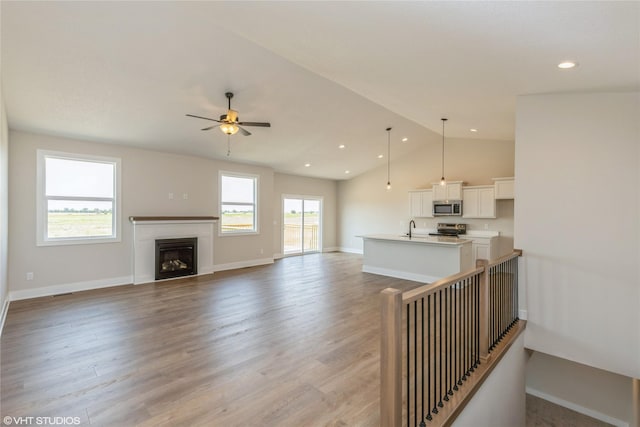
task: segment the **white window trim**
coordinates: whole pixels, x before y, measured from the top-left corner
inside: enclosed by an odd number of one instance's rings
[[[220,170],[218,176],[218,185],[219,215],[220,219],[218,222],[218,236],[222,237],[231,236],[242,236],[259,234],[260,226],[259,217],[259,194],[260,176],[253,174],[225,171]],[[224,176],[253,179],[255,184],[254,193],[254,214],[255,230],[227,232],[222,232],[222,208],[223,204],[235,204],[233,203],[225,203],[222,199],[222,177]],[[242,205],[246,205],[244,202]]]
[[[43,246],[73,245],[82,244],[115,243],[121,241],[121,159],[116,158],[83,154],[62,152],[37,149],[36,218],[36,246]],[[46,157],[54,157],[72,160],[111,163],[115,165],[115,170],[113,208],[113,232],[112,236],[59,238],[48,238],[46,233],[47,213],[47,207],[45,189],[46,189],[45,160]]]

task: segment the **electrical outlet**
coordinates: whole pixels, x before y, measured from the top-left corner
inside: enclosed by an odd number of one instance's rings
[[[27,272],[26,275],[26,279],[27,281],[31,281],[34,280],[34,273],[32,272]]]
[[[174,199],[174,193],[168,193],[168,199],[170,200]]]
[[[489,225],[485,223],[484,225],[484,229],[487,230],[489,229]]]
[[[188,193],[183,193],[183,199],[186,200],[188,199]]]

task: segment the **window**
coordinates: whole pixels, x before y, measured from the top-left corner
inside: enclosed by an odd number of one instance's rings
[[[38,150],[37,245],[52,245],[115,242],[120,240],[119,223],[119,187],[120,159],[91,156]]]
[[[257,195],[258,177],[253,175],[237,174],[225,172],[220,172],[220,227],[221,234],[237,234],[258,233],[257,218]]]

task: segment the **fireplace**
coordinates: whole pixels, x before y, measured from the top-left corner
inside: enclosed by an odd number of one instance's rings
[[[156,249],[155,254],[155,280],[159,280],[191,275],[197,275],[197,251],[198,237],[192,238],[160,239],[155,240],[155,245]]]

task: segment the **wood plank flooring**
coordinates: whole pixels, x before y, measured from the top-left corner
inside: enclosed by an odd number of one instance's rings
[[[0,345],[1,416],[78,416],[83,425],[128,426],[373,426],[379,425],[379,292],[387,286],[407,290],[420,284],[361,272],[362,258],[354,254],[331,253],[281,259],[272,265],[218,273],[210,276],[135,286],[125,286],[11,303]]]

